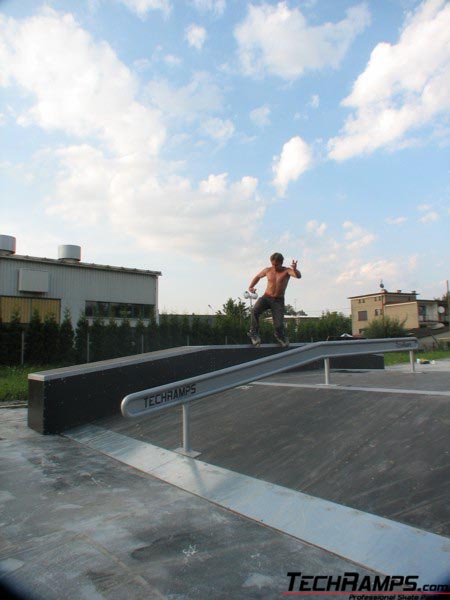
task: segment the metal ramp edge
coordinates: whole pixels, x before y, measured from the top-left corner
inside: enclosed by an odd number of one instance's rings
[[[332,342],[316,342],[248,362],[218,370],[212,372],[129,394],[123,398],[121,405],[121,411],[124,417],[139,417],[154,411],[190,402],[291,369],[303,365],[320,360],[325,360],[325,369],[329,368],[328,359],[334,357],[404,351],[409,351],[411,355],[418,347],[418,342],[416,338],[388,338],[369,340],[351,340]]]

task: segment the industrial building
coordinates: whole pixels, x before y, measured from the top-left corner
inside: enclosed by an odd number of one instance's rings
[[[81,262],[81,247],[74,245],[59,245],[58,250],[58,259],[16,255],[16,239],[8,235],[0,235],[0,323],[9,323],[14,313],[19,313],[21,323],[28,323],[34,311],[38,311],[43,320],[46,315],[53,314],[59,324],[63,320],[65,311],[69,309],[74,326],[82,314],[92,321],[95,315],[106,318],[113,318],[119,321],[123,318],[128,318],[132,326],[141,318],[146,324],[153,314],[158,315],[158,277],[162,275],[159,271],[136,269]]]

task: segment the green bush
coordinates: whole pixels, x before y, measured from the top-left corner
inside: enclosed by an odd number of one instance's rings
[[[88,362],[88,347],[89,325],[87,318],[81,314],[76,326],[75,335],[75,359],[78,364]]]
[[[63,322],[61,324],[59,334],[59,344],[60,360],[65,364],[72,364],[75,358],[75,350],[74,346],[75,336],[71,320],[70,309],[65,309]]]
[[[29,364],[37,364],[42,363],[45,352],[45,348],[44,329],[42,321],[38,311],[34,309],[30,322],[26,330],[25,339],[25,362]]]
[[[381,316],[381,317],[374,319],[364,331],[364,336],[371,339],[378,338],[388,338],[403,337],[407,335],[407,331],[404,326],[405,320],[401,322],[396,318],[391,318],[387,316]]]

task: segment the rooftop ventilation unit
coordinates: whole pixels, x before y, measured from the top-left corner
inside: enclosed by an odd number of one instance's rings
[[[15,254],[16,250],[16,238],[11,236],[5,235],[0,235],[0,255],[10,255]]]
[[[58,258],[60,261],[71,262],[80,262],[81,258],[81,247],[77,245],[59,245],[58,248]]]

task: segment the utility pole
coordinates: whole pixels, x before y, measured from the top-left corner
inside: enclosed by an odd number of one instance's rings
[[[450,303],[449,284],[449,280],[446,281],[447,291],[447,326],[449,326],[450,328]]]

